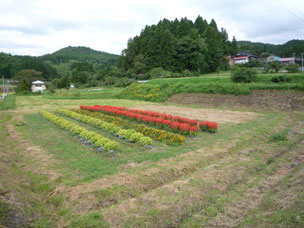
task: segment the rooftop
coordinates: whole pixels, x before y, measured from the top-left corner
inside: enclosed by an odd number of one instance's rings
[[[44,84],[44,82],[42,81],[36,80],[38,81],[33,81],[32,84]]]

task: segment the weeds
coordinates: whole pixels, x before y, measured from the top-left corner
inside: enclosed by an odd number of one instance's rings
[[[289,128],[285,128],[283,131],[276,133],[270,135],[269,140],[271,142],[283,142],[288,140],[287,137],[287,135],[290,130]]]

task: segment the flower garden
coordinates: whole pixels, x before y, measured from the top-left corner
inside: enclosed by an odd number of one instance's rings
[[[41,111],[40,114],[46,119],[52,122],[61,128],[69,132],[85,144],[95,148],[100,151],[116,152],[119,148],[121,143],[129,143],[146,148],[153,148],[153,141],[157,141],[169,145],[183,145],[187,139],[197,137],[199,131],[215,133],[218,127],[217,123],[203,120],[190,119],[178,116],[173,116],[169,114],[149,111],[144,110],[130,109],[123,107],[104,105],[100,105],[88,106],[82,105],[77,109],[57,109],[55,113],[51,113],[46,111]],[[81,124],[97,130],[90,131],[78,125]],[[98,133],[100,130],[102,134]]]

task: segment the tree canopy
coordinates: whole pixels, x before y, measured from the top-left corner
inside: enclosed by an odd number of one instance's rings
[[[202,73],[216,71],[219,66],[224,62],[225,56],[233,50],[232,44],[228,39],[228,35],[225,29],[218,30],[215,20],[211,20],[210,24],[199,15],[194,22],[186,18],[176,19],[173,22],[166,19],[161,20],[157,25],[146,26],[141,32],[139,36],[136,36],[128,41],[127,49],[123,50],[122,54],[119,59],[118,67],[127,71],[131,69],[138,73],[144,73],[154,68],[160,67],[166,70],[180,72],[185,70],[194,71]]]
[[[238,45],[241,50],[250,52],[253,54],[258,55],[261,53],[265,53],[272,54],[276,55],[280,57],[292,57],[293,55],[298,56],[302,53],[304,53],[304,40],[291,40],[283,44],[277,45],[254,42],[246,41],[237,41]]]

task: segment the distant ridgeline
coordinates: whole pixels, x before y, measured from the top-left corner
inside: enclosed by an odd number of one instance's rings
[[[7,78],[11,78],[21,71],[27,69],[31,69],[42,73],[42,78],[46,79],[50,79],[55,77],[62,76],[62,74],[68,73],[72,71],[74,66],[79,62],[91,65],[98,69],[105,67],[113,67],[117,65],[118,59],[118,55],[108,53],[94,50],[86,47],[67,47],[53,53],[38,57],[26,56],[15,56],[8,54],[0,53],[0,74]]]
[[[291,57],[295,54],[295,57],[300,57],[301,53],[304,53],[304,40],[290,40],[284,44],[278,45],[261,43],[257,42],[243,41],[237,41],[238,47],[239,45],[240,50],[249,52],[257,56],[264,53],[273,54],[280,57]]]
[[[166,70],[180,72],[186,70],[199,72],[203,73],[216,71],[223,62],[228,54],[236,54],[238,50],[235,38],[230,42],[228,39],[228,35],[225,29],[218,30],[216,22],[212,19],[210,24],[199,15],[194,22],[186,18],[176,19],[173,22],[166,19],[161,20],[157,25],[146,26],[141,32],[139,36],[136,36],[128,41],[127,49],[123,50],[122,54],[120,57],[118,65],[120,69],[129,70],[134,70],[138,73],[144,73],[154,68],[161,67]]]
[[[49,79],[58,75],[56,68],[50,65],[45,63],[38,58],[37,57],[27,56],[13,56],[9,54],[1,53],[0,54],[0,73],[1,77],[2,75],[6,78],[11,78],[16,75],[16,74],[22,70],[26,70],[29,69],[34,70],[38,72],[41,72],[43,78],[48,79]]]
[[[71,60],[76,60],[84,62],[88,62],[92,64],[101,64],[105,66],[110,65],[108,66],[115,65],[116,65],[118,61],[118,55],[108,53],[94,50],[87,47],[73,47],[69,46],[69,47],[64,48],[57,51],[51,54],[47,54],[40,57],[39,58],[44,61],[48,60],[55,64],[65,63]]]

